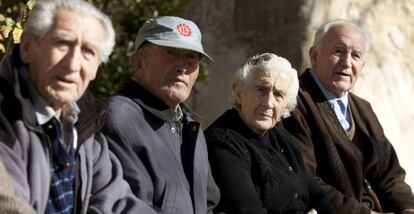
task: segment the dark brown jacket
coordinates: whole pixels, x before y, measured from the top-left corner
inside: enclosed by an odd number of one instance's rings
[[[385,212],[394,212],[398,213],[402,210],[408,208],[414,208],[414,198],[410,187],[404,182],[405,172],[399,164],[395,150],[385,136],[382,128],[370,104],[365,100],[349,92],[349,106],[355,127],[355,133],[352,139],[347,136],[323,94],[307,70],[300,78],[299,102],[296,110],[292,112],[292,116],[284,120],[283,125],[296,139],[304,157],[305,164],[310,173],[316,176],[338,213],[370,213],[366,202],[371,202],[372,198],[367,195],[363,182],[364,178],[368,180],[379,198]]]

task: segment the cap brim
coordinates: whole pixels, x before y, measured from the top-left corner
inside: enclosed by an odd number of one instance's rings
[[[162,40],[152,39],[147,39],[148,42],[158,45],[163,46],[177,48],[183,49],[190,50],[197,52],[201,54],[212,62],[213,60],[212,58],[201,49],[195,48],[194,45],[189,44],[175,41]]]

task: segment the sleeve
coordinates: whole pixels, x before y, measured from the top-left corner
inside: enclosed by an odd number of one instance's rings
[[[10,209],[14,209],[13,206],[17,207],[16,213],[34,213],[43,212],[46,201],[45,197],[35,197],[40,192],[33,189],[41,189],[46,185],[40,181],[51,175],[44,175],[47,173],[38,174],[36,181],[38,181],[36,187],[29,186],[29,181],[30,179],[27,170],[27,163],[23,159],[22,154],[20,154],[0,140],[0,162],[6,174],[3,174],[0,179],[0,191],[3,191],[4,195],[0,194],[1,201],[0,210],[3,206],[3,203],[8,201],[12,203],[17,203],[14,205],[10,204],[4,208],[7,210]],[[21,147],[19,145],[15,145],[17,151],[21,151]],[[0,212],[1,213],[10,213],[8,212]],[[44,191],[42,191],[42,195],[44,195]],[[25,210],[24,212],[20,210]]]
[[[264,209],[259,195],[251,178],[251,169],[249,161],[245,158],[248,156],[247,151],[242,152],[239,148],[230,142],[222,139],[211,137],[207,137],[207,141],[210,163],[213,176],[221,192],[221,200],[215,211],[216,212],[247,214],[264,214],[268,212]]]
[[[14,189],[14,193],[19,197],[30,203],[30,187],[28,181],[28,177],[25,169],[26,165],[20,156],[20,154],[18,154],[8,146],[1,142],[0,143],[0,158],[2,163],[5,168],[8,175],[11,179],[11,185]]]
[[[26,172],[25,167],[25,163],[21,160],[20,155],[15,152],[9,147],[10,143],[14,144],[17,140],[11,125],[1,110],[0,113],[0,163],[1,177],[0,182],[1,186],[0,190],[5,194],[0,196],[2,201],[1,206],[5,201],[12,200],[11,196],[7,192],[7,188],[13,187],[15,195],[20,197],[27,201],[30,201],[29,186],[27,180]],[[0,105],[3,99],[3,95],[4,94],[0,93]],[[10,182],[7,181],[11,178]]]
[[[409,185],[404,181],[405,177],[405,173],[404,169],[400,165],[396,153],[393,147],[389,141],[386,139],[382,143],[383,155],[379,154],[382,156],[380,166],[381,167],[380,174],[374,178],[368,178],[370,181],[373,189],[378,195],[378,197],[383,207],[384,211],[391,210],[389,211],[400,212],[405,209],[414,209],[414,200],[413,193]]]
[[[208,173],[207,178],[207,212],[208,214],[212,214],[213,213],[213,209],[216,207],[219,202],[221,196],[220,195],[220,191],[212,175],[210,162],[208,161],[207,162]],[[201,135],[199,135],[203,137],[202,143],[203,141],[203,151],[204,149],[206,155],[208,156],[206,142],[204,136],[204,135],[200,129]],[[207,161],[208,159],[208,158],[206,159]]]
[[[35,213],[31,206],[25,201],[15,195],[13,190],[12,185],[10,178],[7,173],[7,171],[2,162],[0,160],[0,213],[26,214],[31,213]]]
[[[400,212],[405,209],[414,209],[414,200],[413,193],[409,185],[404,181],[406,173],[399,163],[397,155],[392,145],[386,137],[382,127],[371,105],[367,102],[359,101],[361,102],[354,102],[357,104],[361,103],[359,108],[364,110],[364,112],[368,115],[364,117],[364,122],[369,125],[368,127],[375,136],[376,141],[372,140],[373,145],[376,149],[379,161],[374,167],[368,169],[367,178],[379,199],[384,211]]]
[[[93,165],[93,181],[90,199],[87,213],[123,213],[121,214],[130,213],[141,213],[156,214],[157,212],[145,202],[135,196],[132,192],[128,183],[124,180],[122,167],[117,157],[108,149],[108,145],[106,139],[103,135],[101,135],[102,142],[98,143],[101,147],[99,152],[94,149],[95,159]]]
[[[312,137],[312,132],[306,119],[306,118],[310,116],[305,115],[306,111],[302,102],[299,100],[297,108],[292,112],[290,117],[283,120],[283,127],[294,137],[296,144],[302,153],[306,169],[314,178],[321,187],[324,192],[325,192],[328,199],[331,203],[338,213],[348,214],[349,213],[354,213],[369,214],[371,210],[355,199],[344,194],[339,191],[334,187],[330,185],[325,183],[316,173],[317,165]]]
[[[333,214],[337,212],[334,209],[326,196],[325,192],[324,192],[316,181],[310,176],[306,176],[308,177],[310,197],[310,208],[312,208],[316,210],[318,214]]]
[[[217,185],[212,176],[211,171],[209,171],[207,185],[207,212],[208,214],[212,214],[213,212],[213,210],[217,205],[219,201],[220,197],[220,191],[217,186]]]

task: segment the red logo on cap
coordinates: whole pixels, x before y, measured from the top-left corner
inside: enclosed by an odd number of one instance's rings
[[[183,24],[178,24],[177,27],[177,31],[183,36],[187,37],[191,36],[192,32],[190,27],[188,25],[181,23]]]

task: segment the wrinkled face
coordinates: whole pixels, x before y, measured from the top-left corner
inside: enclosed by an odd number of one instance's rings
[[[239,112],[243,120],[251,130],[260,135],[264,134],[276,124],[288,109],[287,108],[288,100],[287,93],[291,80],[288,76],[277,71],[268,71],[273,68],[260,67],[259,70],[253,71],[240,90],[238,87],[233,87],[233,92],[236,99],[236,103],[240,104]]]
[[[360,31],[355,27],[349,24],[345,24],[332,27],[326,34],[322,40],[320,50],[318,51],[313,48],[310,51],[312,67],[324,87],[328,89],[331,93],[338,97],[342,96],[354,86],[363,69],[365,62],[365,56],[363,55],[364,49],[364,37],[361,31]]]
[[[66,10],[57,10],[55,16],[54,23],[50,29],[39,40],[31,42],[23,37],[21,48],[22,61],[28,64],[28,69],[29,75],[36,89],[42,98],[58,112],[65,104],[73,101],[77,101],[82,95],[86,89],[90,81],[94,79],[100,62],[99,56],[100,50],[100,45],[104,40],[105,33],[101,24],[94,18],[82,16]]]
[[[188,50],[160,46],[149,43],[147,43],[143,53],[135,53],[132,57],[132,63],[138,77],[138,82],[145,88],[165,102],[171,109],[176,110],[177,106],[188,98],[190,94],[199,72],[199,65],[200,55],[196,52]]]

